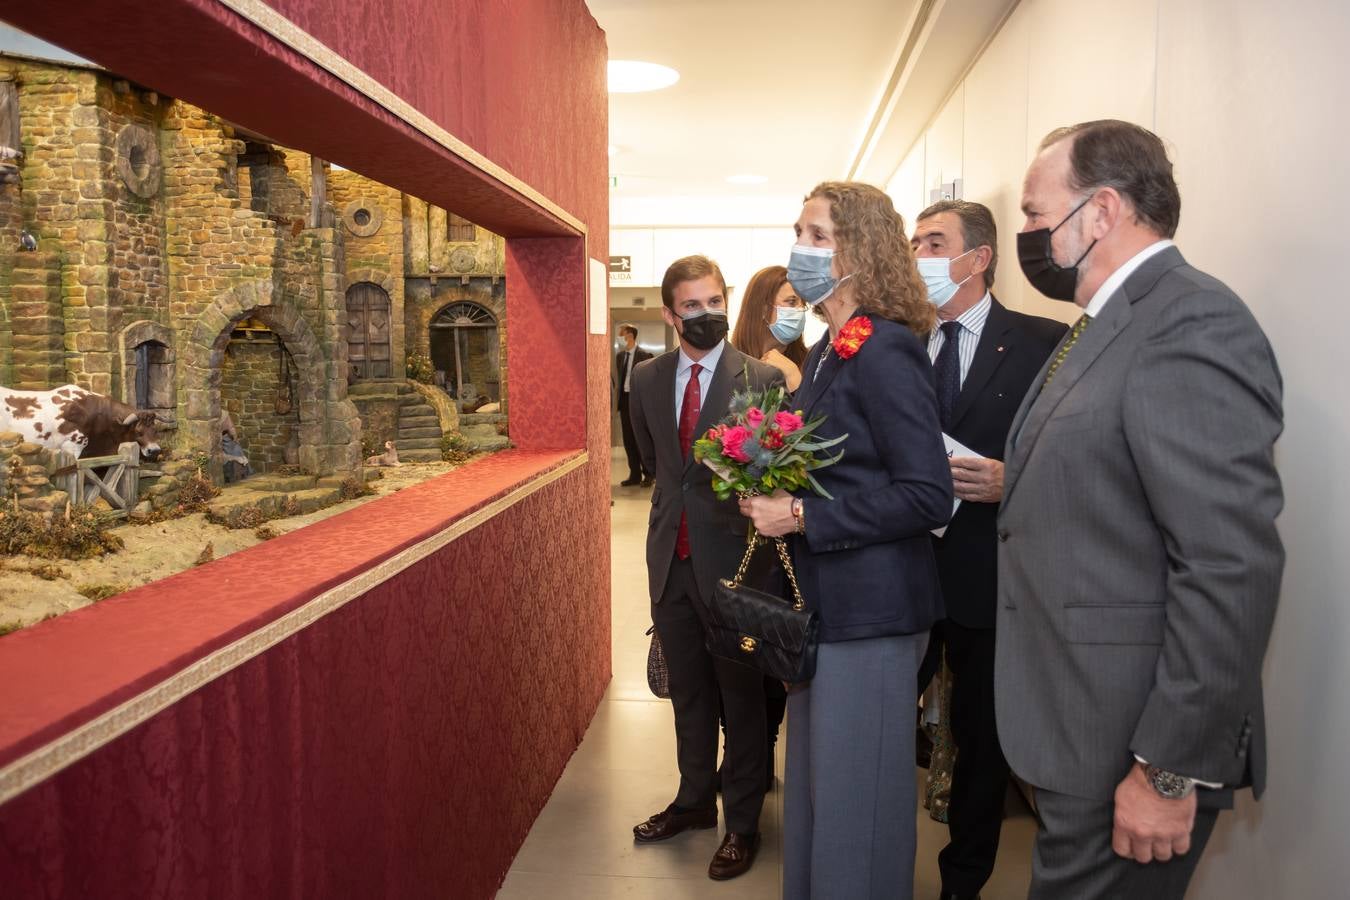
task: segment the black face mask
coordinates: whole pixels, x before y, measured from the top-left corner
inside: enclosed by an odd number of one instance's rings
[[[1090,197],[1085,199],[1053,228],[1045,228],[1019,233],[1017,237],[1017,247],[1020,266],[1025,276],[1036,289],[1048,298],[1073,302],[1078,278],[1078,266],[1097,243],[1095,239],[1072,266],[1060,267],[1053,259],[1051,241],[1052,234],[1061,227],[1088,203]]]
[[[725,311],[706,310],[688,318],[682,318],[681,337],[698,350],[710,350],[723,340],[728,332],[728,319]]]

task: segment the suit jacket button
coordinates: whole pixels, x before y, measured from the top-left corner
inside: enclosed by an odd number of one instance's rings
[[[1006,542],[1009,538],[1010,535],[1008,531],[1004,529],[999,529],[997,533],[998,539],[1001,542]]]

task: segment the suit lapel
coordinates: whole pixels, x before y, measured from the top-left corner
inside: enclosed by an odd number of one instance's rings
[[[797,405],[803,412],[803,418],[807,417],[815,405],[826,392],[842,367],[842,360],[835,354],[831,354],[820,367],[819,361],[821,356],[829,351],[831,340],[827,331],[817,343],[805,363],[810,374],[810,381],[803,383]]]
[[[996,370],[1013,350],[1014,333],[1005,309],[996,299],[992,299],[991,306],[977,346],[975,355],[952,414],[948,429],[949,433],[954,432]]]
[[[654,431],[659,431],[658,442],[666,444],[667,450],[676,461],[681,457],[678,435],[678,427],[675,412],[675,378],[678,365],[678,352],[673,351],[661,355],[653,364],[657,369],[652,389],[659,395],[649,402],[652,410],[663,410],[664,414],[653,414],[647,417]]]
[[[1098,319],[1089,324],[1049,385],[1042,390],[1029,392],[1013,424],[1005,478],[1005,503],[1039,435],[1059,403],[1084,375],[1095,361],[1132,319],[1132,304],[1149,294],[1166,272],[1186,263],[1180,252],[1174,245],[1156,253],[1130,275],[1104,306]],[[1036,384],[1041,385],[1059,347],[1038,373]],[[1060,346],[1070,338],[1067,333]]]
[[[1015,442],[1010,459],[1011,471],[1005,473],[1005,495],[1010,495],[1023,466],[1039,435],[1059,404],[1132,319],[1130,304],[1126,297],[1113,295],[1112,299],[1104,306],[1098,318],[1089,323],[1050,383],[1042,388],[1026,407],[1019,430],[1014,430]],[[1037,384],[1042,384],[1049,367],[1049,362],[1038,376]]]
[[[726,416],[732,393],[744,387],[745,358],[729,344],[725,344],[712,378],[706,396],[702,398],[699,418],[694,429],[694,441]],[[694,464],[692,449],[685,461],[685,469]]]

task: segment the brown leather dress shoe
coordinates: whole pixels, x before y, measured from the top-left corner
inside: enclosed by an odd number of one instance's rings
[[[749,870],[755,858],[760,842],[760,836],[758,832],[748,835],[727,832],[709,867],[709,877],[714,880],[728,880],[743,874]]]
[[[713,807],[705,810],[678,811],[673,804],[633,828],[635,841],[645,843],[662,841],[672,837],[688,829],[704,829],[716,827],[717,821],[717,808]]]

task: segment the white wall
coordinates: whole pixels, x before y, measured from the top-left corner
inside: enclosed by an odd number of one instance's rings
[[[1024,0],[906,158],[899,161],[889,188],[907,221],[924,204],[935,173],[961,173],[965,197],[989,204],[999,221],[1001,258],[996,291],[1012,307],[1071,320],[1077,308],[1045,299],[1023,283],[1014,254],[1021,180],[1030,155],[1047,130],[1089,118],[1127,118],[1157,131],[1171,147],[1184,204],[1178,243],[1191,262],[1229,283],[1248,303],[1275,345],[1285,380],[1286,431],[1277,449],[1287,500],[1280,527],[1289,554],[1281,605],[1265,667],[1270,758],[1268,794],[1257,804],[1244,792],[1234,813],[1223,816],[1189,896],[1201,900],[1258,900],[1350,896],[1340,864],[1350,840],[1350,701],[1350,603],[1350,482],[1343,465],[1350,452],[1350,408],[1341,356],[1350,321],[1342,274],[1350,184],[1342,97],[1350,80],[1350,5],[1342,0],[1302,0],[1280,5],[1263,0]]]
[[[701,254],[713,258],[722,270],[732,297],[730,316],[733,329],[740,309],[740,299],[750,278],[763,267],[786,264],[795,238],[792,226],[800,209],[799,201],[784,224],[777,226],[645,228],[615,228],[611,229],[610,252],[615,255],[631,255],[633,259],[633,279],[625,284],[636,287],[659,286],[666,269],[673,261],[686,255]],[[808,316],[806,339],[810,343],[823,333],[825,326]],[[659,288],[649,300],[659,303]],[[619,283],[611,281],[612,288]]]

